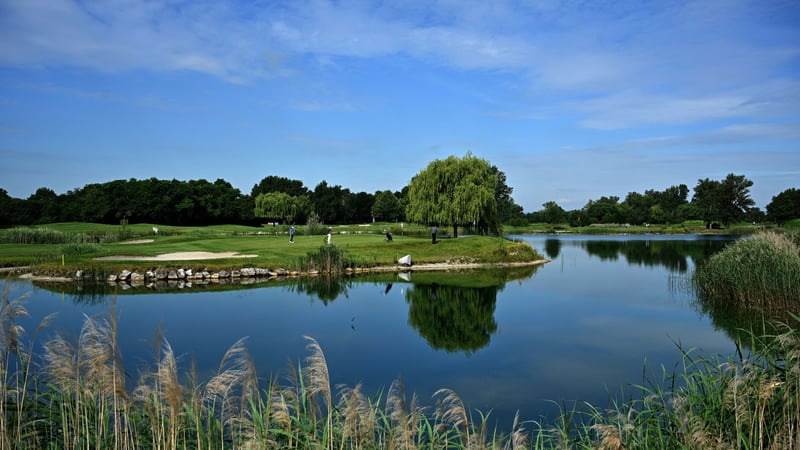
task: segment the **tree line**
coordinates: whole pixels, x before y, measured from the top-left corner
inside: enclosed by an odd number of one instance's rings
[[[265,177],[246,194],[225,181],[189,180],[130,179],[91,184],[60,194],[44,186],[26,199],[12,198],[0,187],[0,226],[27,225],[74,221],[113,224],[122,222],[190,226],[225,224],[259,225],[268,222],[292,223],[351,224],[376,221],[397,222],[409,221],[450,226],[467,226],[480,233],[497,234],[502,224],[523,226],[532,223],[569,224],[574,227],[600,223],[625,223],[635,225],[649,223],[679,223],[686,220],[703,220],[707,226],[726,226],[742,220],[782,222],[800,217],[800,189],[790,188],[774,196],[764,212],[755,207],[749,193],[753,183],[743,175],[730,174],[723,180],[700,179],[693,189],[693,196],[689,198],[690,189],[684,184],[669,187],[661,191],[630,192],[623,200],[616,196],[605,196],[590,200],[580,209],[566,211],[554,201],[545,202],[541,210],[526,213],[512,198],[513,188],[507,185],[505,174],[487,161],[468,154],[464,158],[452,157],[432,162],[399,191],[353,192],[339,185],[329,185],[324,179],[311,190],[300,181],[273,175]]]

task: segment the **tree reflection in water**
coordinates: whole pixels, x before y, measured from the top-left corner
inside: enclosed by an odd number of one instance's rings
[[[415,284],[413,288],[406,291],[406,301],[409,305],[409,324],[435,349],[442,349],[450,353],[462,351],[468,355],[486,346],[497,329],[497,324],[494,318],[498,288],[496,286],[472,288],[433,284]]]

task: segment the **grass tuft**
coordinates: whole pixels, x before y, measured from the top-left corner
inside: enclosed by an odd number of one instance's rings
[[[702,298],[714,302],[731,302],[745,308],[756,308],[768,312],[788,310],[800,313],[800,248],[788,237],[782,234],[769,232],[736,241],[722,251],[714,255],[695,272],[695,282]]]

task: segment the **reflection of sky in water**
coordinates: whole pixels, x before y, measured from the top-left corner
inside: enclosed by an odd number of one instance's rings
[[[681,358],[674,342],[680,342],[687,348],[701,347],[705,354],[731,354],[734,344],[693,309],[690,295],[672,287],[670,270],[658,265],[628,264],[623,256],[612,260],[589,255],[575,236],[563,239],[557,259],[538,269],[531,279],[510,282],[498,292],[494,315],[498,328],[489,345],[470,354],[436,351],[408,324],[409,309],[404,292],[410,287],[398,279],[386,296],[384,284],[366,283],[348,287],[347,294],[326,305],[308,295],[272,287],[226,292],[197,292],[182,294],[119,295],[115,303],[120,323],[119,336],[132,388],[139,366],[152,361],[152,342],[159,324],[176,353],[184,355],[185,367],[189,367],[189,355],[194,354],[204,380],[214,371],[227,348],[242,337],[248,337],[247,345],[265,382],[270,374],[283,373],[306,356],[304,334],[317,339],[326,355],[333,385],[363,383],[365,393],[376,393],[401,376],[410,395],[415,391],[424,404],[433,405],[431,394],[442,386],[456,390],[471,407],[491,412],[503,427],[509,427],[517,409],[523,420],[534,420],[555,408],[549,401],[588,400],[605,408],[608,396],[618,394],[628,384],[641,382],[645,361],[652,379],[660,378],[662,363],[670,373]],[[78,334],[83,315],[107,311],[107,306],[77,306],[57,293],[31,288],[31,284],[13,282],[11,297],[31,292],[27,305],[32,317],[23,323],[31,334],[40,318],[56,309],[60,314],[46,336],[58,329]],[[543,253],[544,237],[522,237]]]

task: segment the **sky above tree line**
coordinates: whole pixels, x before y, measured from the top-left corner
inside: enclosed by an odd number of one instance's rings
[[[729,172],[752,179],[751,197],[763,210],[775,194],[800,185],[800,2],[793,0],[607,1],[503,0],[383,1],[69,0],[0,0],[0,187],[16,198],[26,198],[42,186],[61,194],[88,184],[121,179],[224,179],[245,193],[269,174],[299,180],[312,189],[323,180],[355,192],[398,191],[433,160],[472,153],[504,171],[515,202],[531,213],[550,200],[569,210],[581,208],[588,200],[684,184],[693,189],[699,179],[723,180]]]

